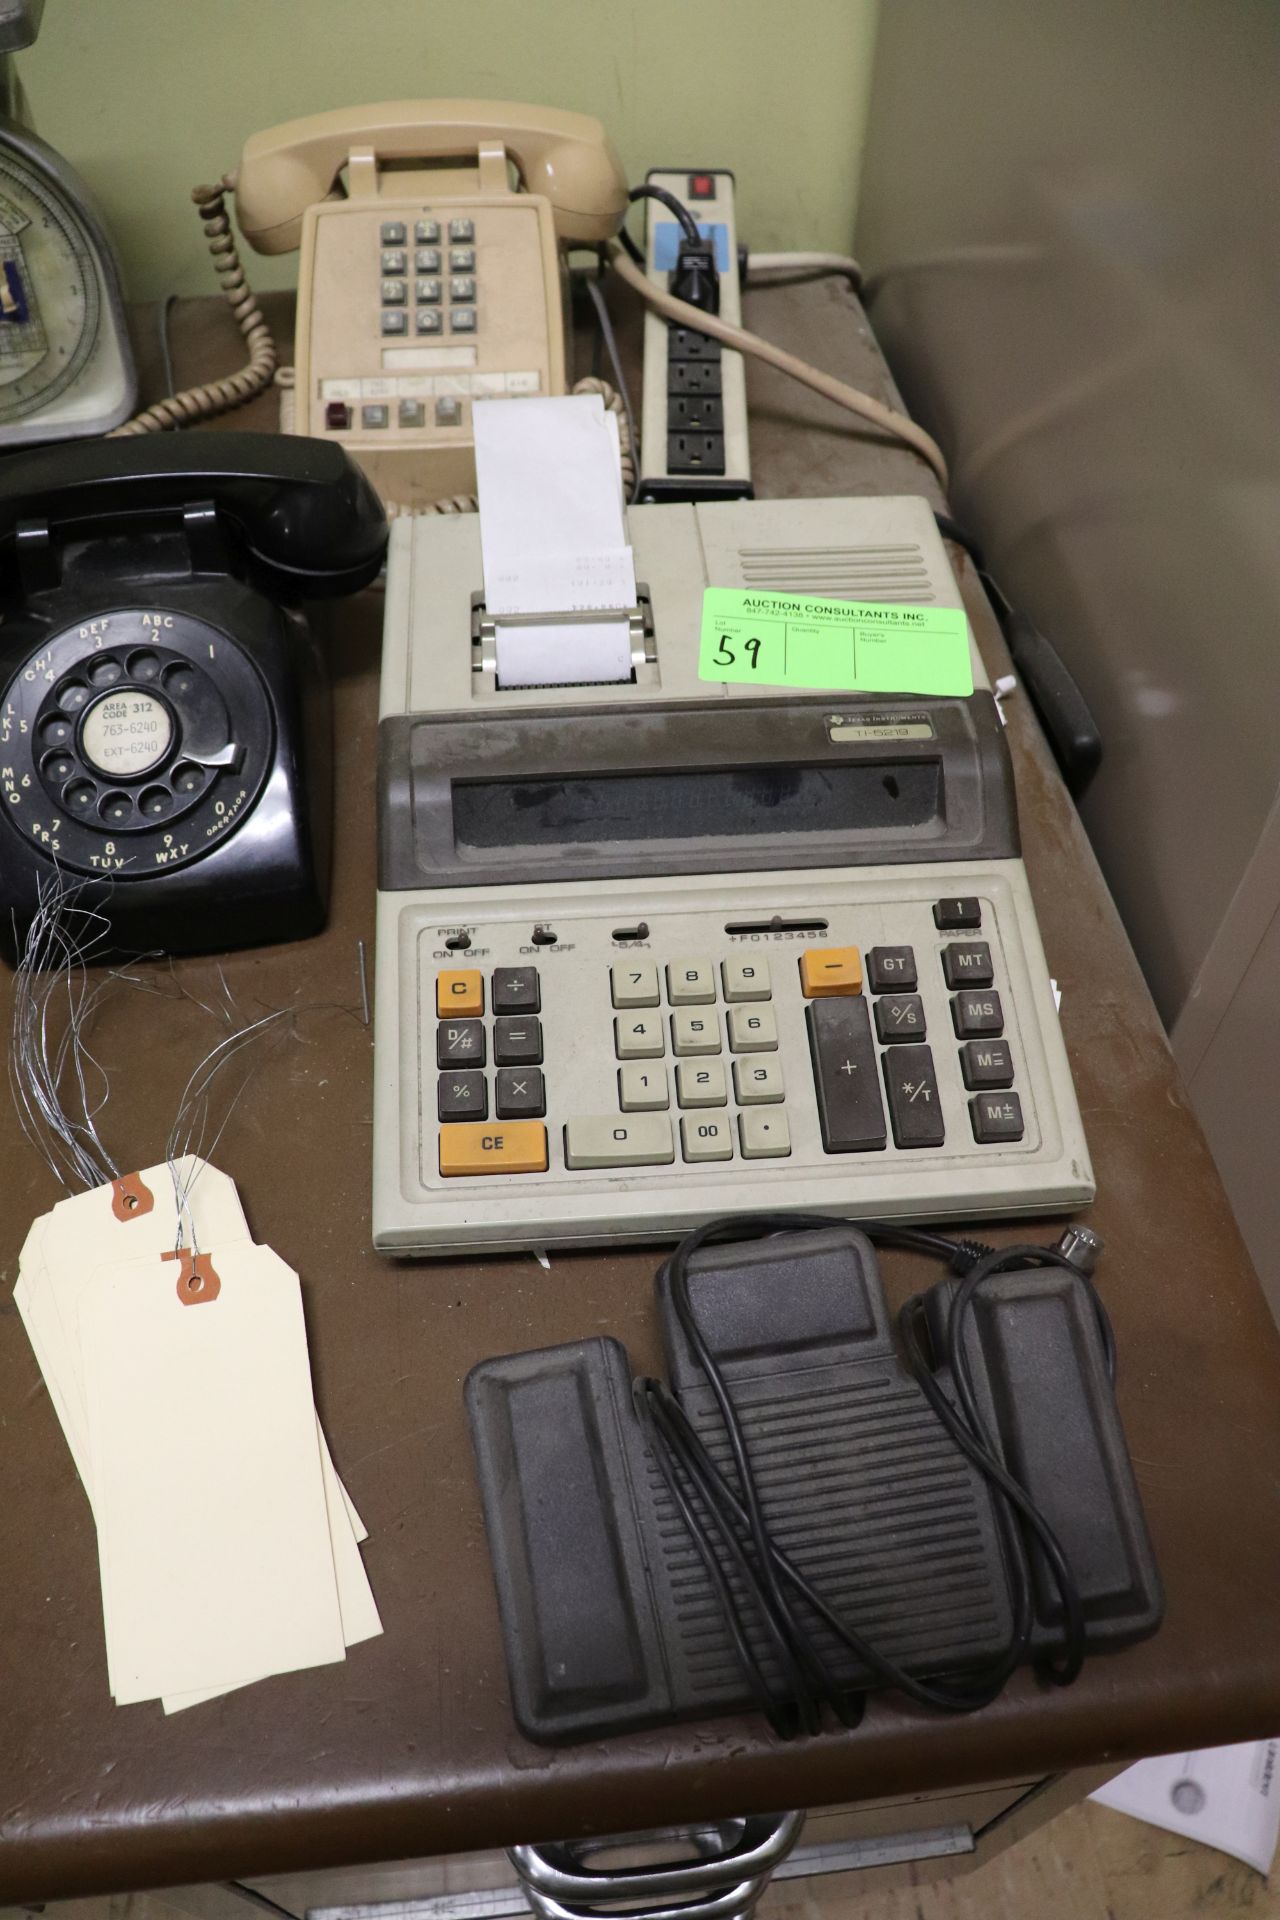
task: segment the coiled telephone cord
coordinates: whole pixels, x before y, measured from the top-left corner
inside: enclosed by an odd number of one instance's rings
[[[221,288],[250,351],[247,364],[235,374],[187,389],[158,402],[113,431],[112,437],[164,431],[188,426],[248,402],[272,383],[278,357],[273,336],[244,274],[224,198],[234,182],[226,175],[216,184],[195,187],[190,194],[200,217]]]

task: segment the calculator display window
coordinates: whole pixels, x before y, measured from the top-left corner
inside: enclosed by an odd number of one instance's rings
[[[593,842],[683,842],[713,838],[839,834],[855,829],[914,827],[942,817],[941,763],[931,760],[869,765],[865,763],[786,764],[730,768],[453,783],[454,843],[460,853]]]

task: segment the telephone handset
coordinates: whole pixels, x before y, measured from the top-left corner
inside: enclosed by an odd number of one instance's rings
[[[110,921],[112,946],[195,950],[299,937],[323,924],[328,883],[328,705],[318,646],[301,602],[355,592],[377,577],[386,546],[386,518],[367,480],[338,446],[258,434],[192,434],[52,449],[0,465],[0,941],[11,956],[49,882],[87,883],[87,897]]]
[[[478,397],[565,393],[569,377],[563,249],[601,244],[619,229],[628,204],[626,178],[599,120],[536,106],[467,99],[389,102],[316,115],[252,136],[236,174],[236,213],[244,238],[264,254],[300,248],[294,430],[339,444],[357,458],[385,498],[411,508],[475,486],[470,402]]]

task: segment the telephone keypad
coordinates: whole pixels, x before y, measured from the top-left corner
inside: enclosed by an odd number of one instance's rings
[[[384,336],[404,335],[407,331],[407,314],[401,309],[383,309],[381,317],[381,331]]]
[[[401,279],[388,278],[382,280],[380,292],[382,304],[387,307],[407,303],[407,287],[405,281]]]
[[[472,272],[475,267],[475,250],[470,247],[459,248],[454,246],[450,251],[450,268],[452,272]]]
[[[383,275],[404,275],[407,269],[407,252],[403,249],[383,249],[381,256],[381,271]]]
[[[442,282],[437,276],[427,278],[419,278],[415,283],[415,298],[419,304],[439,304],[442,293]]]
[[[476,331],[477,318],[475,308],[470,306],[455,306],[450,309],[450,323],[453,333]]]
[[[441,268],[441,253],[439,247],[416,248],[414,258],[414,270],[417,275],[438,275]],[[420,291],[417,298],[424,298]]]
[[[405,245],[406,239],[406,227],[402,221],[387,221],[382,223],[380,236],[383,247],[401,247]]]
[[[474,302],[476,295],[476,283],[474,275],[453,275],[450,280],[450,300],[456,302]]]
[[[450,242],[469,242],[474,240],[474,222],[470,217],[461,217],[450,218],[448,232]]]
[[[416,331],[419,335],[438,334],[443,330],[442,315],[438,309],[429,307],[419,307],[415,316]],[[441,405],[437,401],[437,415]]]
[[[441,235],[440,224],[438,220],[427,218],[416,221],[414,229],[414,236],[415,242],[439,242]]]

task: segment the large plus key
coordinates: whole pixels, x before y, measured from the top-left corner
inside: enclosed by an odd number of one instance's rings
[[[886,1127],[867,1003],[862,997],[841,996],[811,1000],[806,1011],[824,1149],[829,1153],[876,1150],[886,1148]]]

